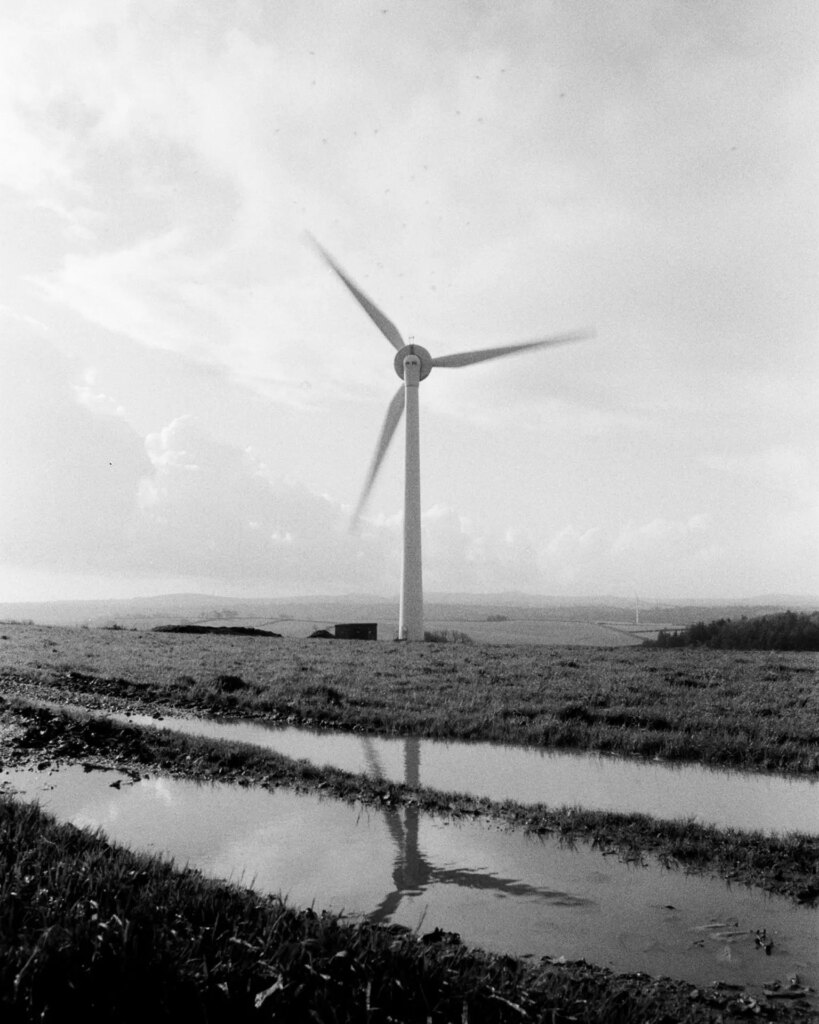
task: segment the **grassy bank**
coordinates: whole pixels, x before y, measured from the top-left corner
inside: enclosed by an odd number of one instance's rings
[[[623,814],[492,801],[410,787],[290,759],[276,753],[241,744],[207,740],[35,708],[6,705],[3,718],[17,726],[17,737],[6,741],[5,763],[53,764],[79,760],[138,774],[148,768],[185,777],[274,787],[284,785],[378,806],[412,805],[428,812],[450,815],[485,816],[531,832],[586,842],[634,861],[650,853],[669,865],[687,870],[714,873],[734,882],[751,885],[809,904],[819,899],[819,837],[777,836],[714,828],[685,821],[667,821],[639,814]]]
[[[815,654],[685,650],[570,648],[429,644],[404,645],[340,641],[303,641],[248,637],[190,636],[146,632],[4,625],[0,629],[0,692],[34,690],[51,699],[190,709],[404,735],[489,740],[588,750],[772,771],[813,774],[819,771],[819,660]]]
[[[55,822],[35,808],[0,795],[0,1009],[7,1024],[35,1021],[243,1021],[256,1020],[342,1022],[567,1022],[736,1022],[747,1019],[805,1021],[816,1017],[793,1001],[757,1005],[739,992],[718,988],[694,989],[688,984],[643,976],[618,976],[583,963],[528,965],[509,957],[496,957],[464,949],[455,938],[438,932],[422,938],[399,931],[347,923],[334,916],[290,909],[281,902],[203,879],[200,874],[107,845],[98,837]]]

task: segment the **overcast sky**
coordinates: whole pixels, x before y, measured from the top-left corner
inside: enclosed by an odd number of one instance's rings
[[[0,22],[0,601],[192,591],[248,596],[361,592],[395,595],[399,584],[403,446],[393,444],[357,535],[347,530],[396,379],[392,349],[304,238],[312,232],[404,333],[438,355],[593,326],[595,339],[468,368],[435,370],[420,388],[425,590],[665,598],[819,594],[817,415],[818,8],[814,0],[531,0],[350,0],[4,0]]]

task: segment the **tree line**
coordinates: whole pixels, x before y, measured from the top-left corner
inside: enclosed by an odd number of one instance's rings
[[[747,649],[813,651],[819,650],[819,612],[802,613],[788,612],[772,614],[751,618],[743,617],[738,620],[723,618],[706,623],[701,621],[679,630],[671,631],[660,630],[656,641],[648,641],[647,645],[667,648],[698,646],[719,649]]]

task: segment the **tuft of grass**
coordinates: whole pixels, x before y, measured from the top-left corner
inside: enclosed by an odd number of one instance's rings
[[[435,631],[425,631],[424,636],[424,641],[430,643],[450,643],[471,644],[474,642],[471,636],[462,631],[449,629]]]

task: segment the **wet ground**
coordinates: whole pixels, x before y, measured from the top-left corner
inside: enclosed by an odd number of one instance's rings
[[[214,739],[246,742],[296,759],[304,758],[315,764],[442,791],[492,799],[630,813],[642,813],[662,818],[687,819],[724,828],[784,833],[792,830],[819,836],[819,782],[800,778],[712,769],[694,765],[668,765],[595,754],[550,752],[541,749],[485,743],[446,742],[422,739],[388,739],[381,737],[213,719],[114,715],[114,719]]]
[[[437,927],[458,932],[467,944],[520,955],[584,958],[623,973],[636,971],[682,978],[701,986],[720,980],[760,993],[763,982],[786,986],[791,977],[816,987],[819,982],[819,911],[748,889],[659,867],[628,864],[585,847],[572,848],[550,838],[524,836],[481,821],[448,821],[410,807],[375,810],[312,795],[153,777],[135,782],[127,776],[70,766],[58,770],[5,772],[2,778],[24,797],[36,799],[61,819],[102,829],[110,839],[143,850],[164,853],[213,875],[286,895],[296,904],[321,907],[426,931]]]

